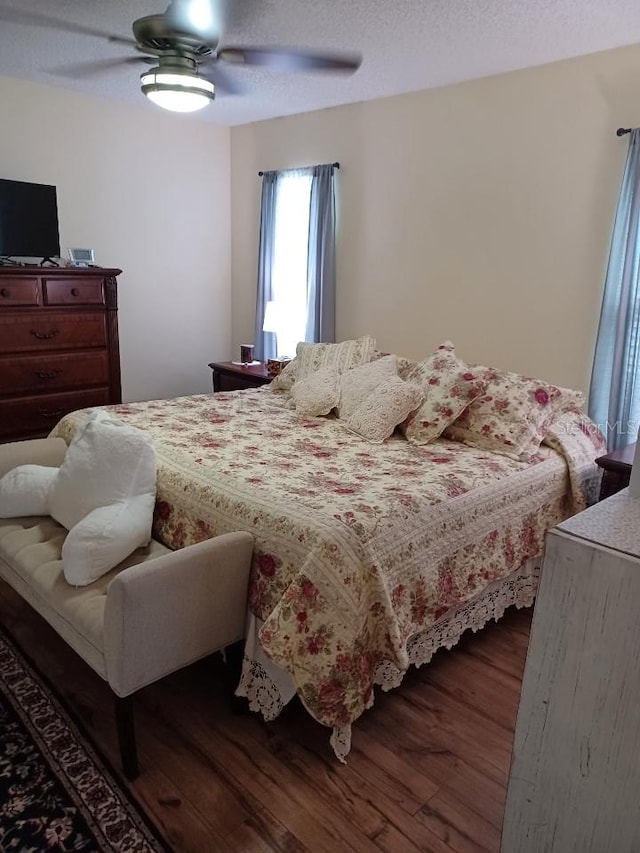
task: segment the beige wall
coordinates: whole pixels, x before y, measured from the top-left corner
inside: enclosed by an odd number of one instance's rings
[[[230,353],[230,181],[229,130],[160,112],[153,112],[7,78],[0,78],[0,177],[55,184],[57,188],[62,252],[69,246],[94,247],[99,263],[124,270],[119,279],[119,322],[124,400],[154,399],[211,390],[211,378],[207,363],[214,358],[227,358]]]
[[[253,337],[260,184],[256,171],[340,160],[337,329],[338,340],[370,331],[382,349],[420,358],[446,337],[454,341],[462,357],[587,390],[612,221],[628,142],[615,136],[615,128],[640,123],[640,45],[483,80],[250,125],[232,129],[232,345]]]

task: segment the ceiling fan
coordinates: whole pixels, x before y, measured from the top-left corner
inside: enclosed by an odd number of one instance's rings
[[[67,74],[80,77],[123,65],[143,63],[153,66],[141,74],[141,90],[150,100],[167,109],[183,112],[194,111],[207,105],[214,99],[216,91],[239,95],[244,89],[228,69],[235,65],[267,67],[278,71],[314,71],[352,73],[360,66],[361,57],[353,53],[326,53],[302,49],[234,45],[224,43],[224,32],[233,13],[237,12],[239,0],[173,0],[164,12],[142,17],[132,22],[133,39],[37,14],[0,5],[0,21],[32,25],[103,38],[113,43],[128,45],[138,51],[136,55],[79,64],[66,69]],[[244,8],[251,8],[252,2],[245,2]]]

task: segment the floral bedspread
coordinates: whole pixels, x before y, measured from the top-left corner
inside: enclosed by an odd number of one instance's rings
[[[347,431],[333,417],[301,421],[282,395],[265,388],[106,407],[116,417],[151,433],[155,440],[158,471],[154,535],[173,549],[229,531],[246,529],[256,538],[250,590],[250,609],[264,622],[259,639],[268,656],[291,674],[303,703],[318,721],[333,728],[351,724],[370,703],[376,664],[389,660],[403,671],[408,666],[407,641],[455,607],[477,595],[487,584],[511,574],[525,561],[542,553],[545,531],[594,500],[599,479],[593,460],[603,449],[600,436],[582,415],[566,414],[530,464],[443,439],[419,448],[399,436],[374,446]],[[52,432],[69,441],[86,410],[67,415]]]

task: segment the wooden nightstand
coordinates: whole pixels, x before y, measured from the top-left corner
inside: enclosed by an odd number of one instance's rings
[[[595,459],[596,464],[604,471],[598,500],[602,500],[616,493],[629,485],[630,476],[636,447],[636,442]]]
[[[247,366],[237,365],[230,362],[214,362],[207,365],[212,369],[213,388],[214,392],[224,392],[252,388],[256,388],[269,383],[272,378],[267,373],[265,365],[261,363],[257,365]]]

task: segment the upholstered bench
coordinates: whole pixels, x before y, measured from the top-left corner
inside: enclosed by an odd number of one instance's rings
[[[241,532],[222,535],[174,552],[153,539],[147,548],[138,549],[112,571],[86,586],[73,587],[64,578],[60,553],[67,531],[48,516],[0,519],[0,574],[110,686],[116,697],[116,719],[124,774],[132,780],[138,773],[133,717],[132,694],[139,689],[199,659],[240,640],[244,635],[246,601],[253,542],[251,535]],[[62,439],[44,439],[0,445],[0,475],[21,464],[60,466],[67,448]]]

